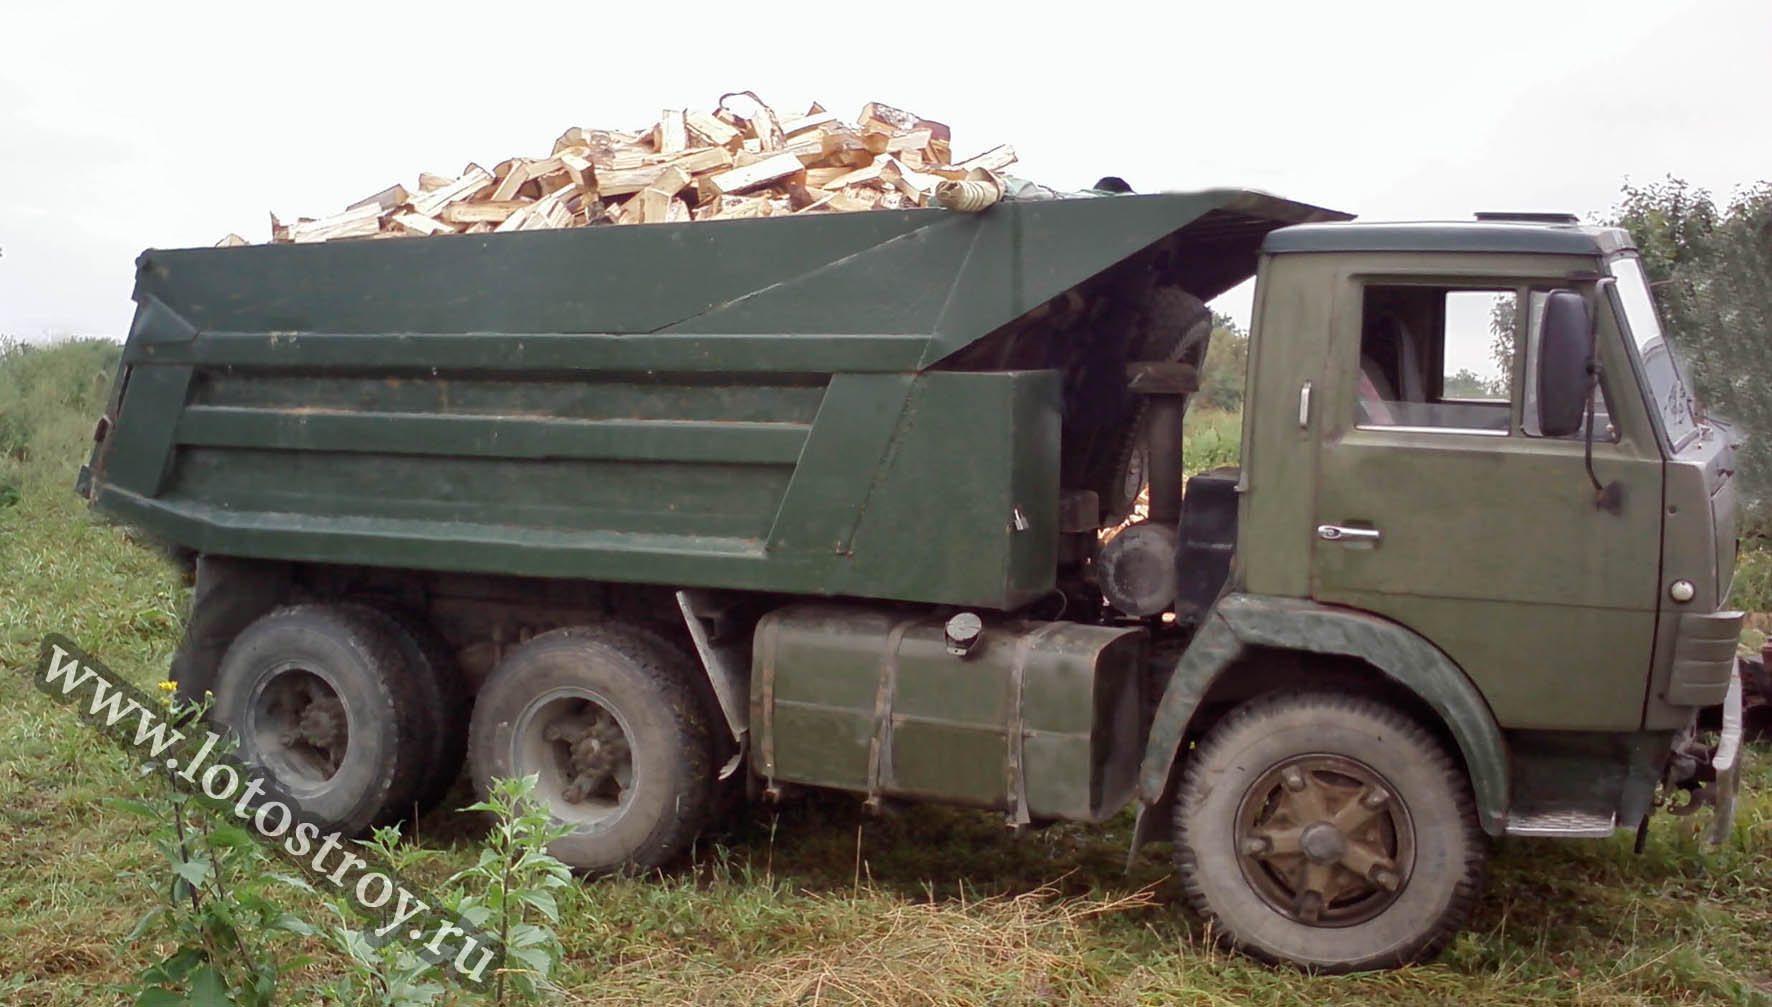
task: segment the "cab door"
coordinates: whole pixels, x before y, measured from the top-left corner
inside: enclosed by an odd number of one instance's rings
[[[1484,693],[1503,728],[1629,730],[1640,726],[1655,623],[1661,526],[1661,459],[1645,418],[1602,402],[1596,411],[1593,465],[1601,483],[1617,482],[1623,491],[1616,513],[1600,508],[1586,470],[1583,438],[1547,438],[1536,433],[1534,346],[1545,293],[1568,281],[1523,279],[1521,274],[1471,275],[1349,271],[1340,281],[1325,386],[1343,393],[1325,397],[1319,430],[1310,588],[1316,600],[1369,610],[1406,625],[1444,650]],[[1601,361],[1612,374],[1628,374],[1614,323],[1602,314]]]

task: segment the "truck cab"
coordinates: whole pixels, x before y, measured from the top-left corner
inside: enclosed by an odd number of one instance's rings
[[[1394,709],[1425,703],[1415,720],[1437,725],[1460,756],[1483,831],[1496,835],[1584,838],[1645,825],[1658,784],[1698,791],[1718,806],[1717,842],[1729,834],[1741,700],[1733,662],[1742,614],[1726,610],[1736,545],[1730,433],[1700,414],[1656,318],[1642,270],[1624,232],[1563,221],[1490,219],[1467,223],[1315,223],[1276,230],[1263,243],[1250,360],[1233,568],[1157,711],[1144,788],[1148,808],[1176,809],[1181,872],[1196,905],[1258,954],[1327,967],[1344,966],[1348,920],[1387,936],[1383,916],[1403,912],[1401,898],[1375,917],[1343,914],[1335,932],[1319,924],[1385,891],[1368,878],[1364,896],[1350,897],[1346,865],[1398,856],[1395,836],[1352,859],[1301,854],[1295,826],[1278,845],[1255,822],[1270,814],[1288,826],[1284,783],[1264,795],[1281,810],[1247,811],[1240,833],[1215,828],[1212,767],[1240,781],[1213,736],[1232,727],[1242,757],[1261,750],[1264,729],[1298,710],[1260,708],[1263,725],[1246,725],[1235,712],[1276,692],[1321,688],[1343,695],[1403,686]],[[1377,793],[1385,771],[1351,758],[1293,780],[1302,793]],[[1696,709],[1721,704],[1733,730],[1713,752],[1694,744]],[[1324,851],[1359,845],[1361,832],[1327,829],[1315,837]],[[1334,704],[1319,701],[1312,724],[1334,723]]]

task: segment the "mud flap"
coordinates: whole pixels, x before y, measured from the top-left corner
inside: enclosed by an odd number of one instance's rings
[[[1722,845],[1729,840],[1737,807],[1737,800],[1740,782],[1740,748],[1742,736],[1742,682],[1740,676],[1734,676],[1722,705],[1722,727],[1719,741],[1711,764],[1715,773],[1714,794],[1714,812],[1709,838],[1712,845]]]

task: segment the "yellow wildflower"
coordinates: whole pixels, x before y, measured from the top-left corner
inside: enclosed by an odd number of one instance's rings
[[[158,682],[158,687],[161,691],[170,693],[176,691],[178,687],[177,682],[172,680],[166,680]]]

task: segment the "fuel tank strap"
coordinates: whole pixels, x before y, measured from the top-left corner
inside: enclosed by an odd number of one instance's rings
[[[896,695],[899,666],[899,650],[906,633],[921,620],[908,618],[895,624],[888,633],[884,646],[873,712],[874,732],[869,747],[867,771],[866,800],[870,809],[878,810],[881,803],[881,783],[884,768],[891,765],[892,711]]]
[[[1005,764],[1007,791],[1011,806],[1010,825],[1018,827],[1031,823],[1025,771],[1025,721],[1023,700],[1027,667],[1035,644],[1067,624],[1059,622],[1052,622],[1019,638],[1010,670],[1010,699],[1008,712],[1006,758]]]
[[[761,734],[758,739],[763,773],[768,789],[774,790],[776,773],[775,708],[777,639],[780,631],[776,625],[770,625],[762,635],[759,648],[760,652],[756,670],[759,676]]]

